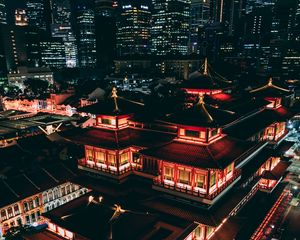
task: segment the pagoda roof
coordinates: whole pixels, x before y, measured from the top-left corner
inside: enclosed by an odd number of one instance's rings
[[[272,78],[270,78],[267,84],[264,85],[255,89],[251,90],[250,93],[256,96],[271,97],[280,97],[290,95],[293,93],[290,90],[280,87],[274,84]]]
[[[204,103],[202,95],[200,95],[198,103],[192,107],[183,110],[168,116],[161,120],[166,122],[173,123],[180,125],[190,126],[205,127],[217,127],[225,125],[235,120],[237,117],[235,113],[230,111],[220,109]]]
[[[285,107],[281,107],[277,109],[265,109],[262,111],[258,112],[258,113],[247,118],[243,119],[235,124],[225,129],[224,128],[224,132],[233,137],[245,140],[249,139],[251,137],[261,131],[275,122],[285,121],[293,116]]]
[[[91,128],[87,129],[75,129],[67,131],[60,133],[61,136],[74,142],[80,144],[86,145],[108,149],[114,149],[114,150],[127,148],[131,146],[146,147],[150,147],[160,145],[171,141],[175,136],[171,134],[158,132],[154,131],[134,129],[132,128],[128,128],[116,131],[96,128]]]
[[[113,239],[143,239],[152,232],[155,225],[159,220],[159,216],[144,212],[129,211],[121,209],[117,212],[118,205],[114,202],[106,197],[104,197],[100,203],[97,196],[94,201],[90,201],[91,194],[87,195],[84,195],[47,213],[42,214],[53,223],[74,233],[76,233],[88,239],[108,239],[111,224],[113,223]],[[85,220],[89,218],[89,222]],[[171,235],[172,231],[168,234]]]
[[[210,65],[208,63],[207,58],[205,58],[204,62],[200,69],[190,74],[189,79],[183,82],[181,86],[181,88],[186,89],[199,89],[212,90],[221,89],[229,86],[232,82],[228,80],[224,77],[214,71]]]
[[[140,151],[143,155],[151,157],[162,160],[168,162],[177,163],[189,166],[200,168],[223,169],[236,160],[241,158],[250,152],[255,147],[255,143],[240,141],[226,136],[210,144],[206,145],[193,144],[179,141],[174,141],[165,145],[157,147],[147,149]]]
[[[97,115],[107,115],[112,116],[123,115],[132,114],[136,112],[140,112],[143,108],[144,104],[126,99],[124,98],[118,97],[116,93],[117,93],[115,88],[113,88],[111,96],[105,99],[94,104],[83,107],[77,109],[78,112],[82,112]]]

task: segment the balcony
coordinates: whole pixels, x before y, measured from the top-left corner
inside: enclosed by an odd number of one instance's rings
[[[78,161],[78,168],[95,173],[100,174],[102,174],[106,176],[111,176],[114,178],[119,178],[119,176],[127,176],[132,170],[136,170],[137,167],[133,164],[132,163],[128,163],[122,166],[119,166],[119,168],[112,166],[108,166],[104,164],[98,164],[94,162],[90,161],[86,161],[85,159],[81,159],[79,160]]]
[[[172,184],[166,183],[165,181],[161,181],[161,177],[159,176],[155,178],[154,177],[153,184],[154,184],[153,188],[160,191],[166,192],[170,194],[181,196],[181,197],[201,202],[208,204],[212,204],[218,200],[226,191],[227,190],[237,181],[239,180],[241,175],[241,171],[238,169],[236,169],[231,177],[225,183],[220,186],[214,191],[208,194],[195,189],[191,186],[186,185],[186,187],[179,187],[176,183]]]

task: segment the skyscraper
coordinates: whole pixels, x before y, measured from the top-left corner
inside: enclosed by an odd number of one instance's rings
[[[138,55],[145,55],[150,54],[150,41],[151,17],[150,4],[148,0],[138,1],[126,0],[121,2],[119,6],[120,12],[117,22],[117,39],[116,45],[117,49],[117,53],[119,56]]]
[[[27,0],[26,5],[28,20],[28,25],[31,26],[36,27],[43,30],[46,30],[46,23],[45,4],[44,6],[45,2],[44,0]]]
[[[5,0],[0,0],[0,24],[6,24],[6,13]]]
[[[189,30],[190,10],[191,0],[172,0],[168,1],[162,0],[152,0],[153,5],[152,26],[151,31],[152,47],[151,52],[156,55],[187,55],[188,53]]]
[[[95,12],[96,34],[96,43],[97,65],[102,68],[106,68],[109,72],[111,69],[115,55],[116,45],[116,10],[117,4],[112,0],[96,0]]]
[[[78,53],[77,49],[76,40],[71,24],[71,6],[69,0],[51,0],[52,22],[51,31],[53,38],[62,38],[65,48],[65,52],[66,66],[70,68],[77,67],[78,63]]]
[[[210,15],[210,5],[208,0],[192,0],[191,2],[190,17],[190,27],[189,48],[189,53],[192,54],[194,53],[199,54],[199,40],[200,30],[204,25],[208,23]]]
[[[89,5],[86,1],[80,3],[75,7],[76,33],[78,51],[79,65],[81,67],[95,67],[96,63],[96,46],[95,25],[95,21],[94,10],[91,5]]]

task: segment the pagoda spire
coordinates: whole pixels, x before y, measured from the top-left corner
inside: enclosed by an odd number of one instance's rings
[[[203,73],[204,75],[208,75],[208,61],[207,56],[204,61],[204,72]]]
[[[114,100],[114,103],[115,107],[114,111],[117,112],[119,111],[118,103],[117,102],[118,94],[117,96],[117,91],[116,87],[114,87],[112,88],[112,92],[111,96]]]

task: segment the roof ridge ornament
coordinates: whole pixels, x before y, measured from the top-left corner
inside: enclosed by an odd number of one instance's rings
[[[203,93],[199,93],[199,99],[197,104],[195,105],[198,106],[199,106],[204,114],[208,122],[213,122],[214,119],[213,118],[207,110],[205,106],[204,98],[204,94]]]
[[[113,87],[112,90],[111,98],[115,99],[114,100],[114,103],[115,107],[114,111],[117,112],[119,111],[119,109],[117,101],[118,95],[117,96],[117,91],[116,87]]]
[[[270,77],[268,82],[268,86],[272,86],[273,85],[273,81],[272,77]]]
[[[204,72],[203,73],[204,75],[208,75],[208,61],[207,56],[204,61]]]

